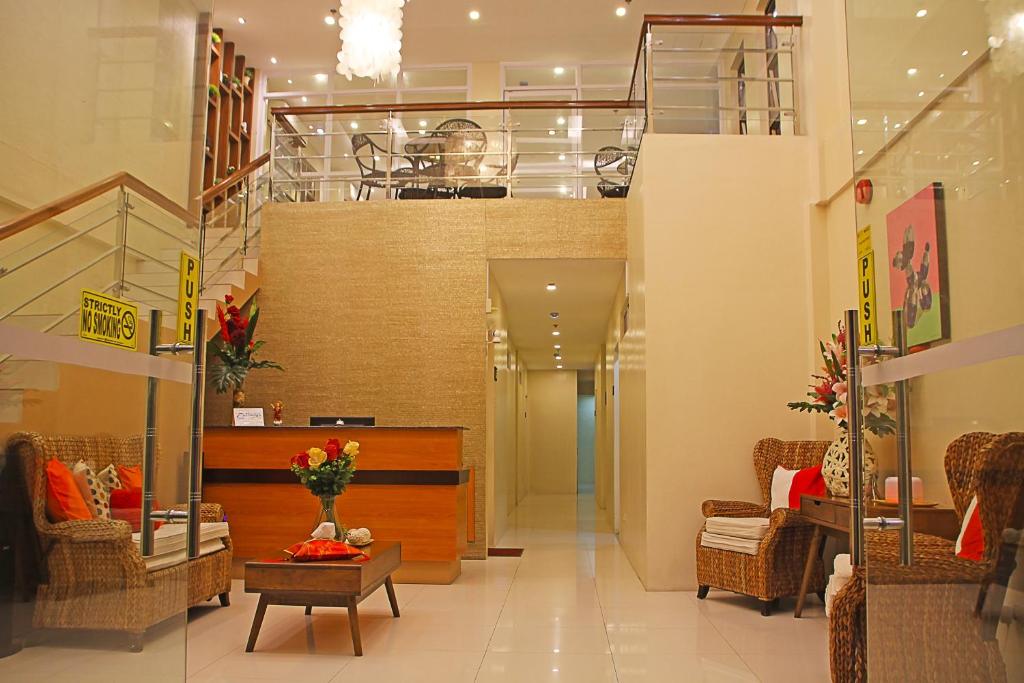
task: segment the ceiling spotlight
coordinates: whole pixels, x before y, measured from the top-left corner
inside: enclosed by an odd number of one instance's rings
[[[565,72],[565,68],[561,66],[557,66],[553,68],[553,73],[557,76],[563,75]]]
[[[557,120],[558,125],[563,125],[567,122],[566,121],[565,117],[564,117],[559,116]]]
[[[862,149],[857,151],[857,155],[860,156],[864,154],[864,150]]]
[[[900,123],[895,123],[894,125],[894,129],[900,129],[902,126],[902,124]]]
[[[964,57],[968,56],[969,52],[969,50],[964,50],[961,52],[961,56]]]
[[[309,130],[313,130],[314,128],[315,127],[311,124],[309,124],[308,127]]]
[[[308,100],[307,96],[302,96],[300,100],[304,103],[308,102]]]
[[[857,125],[861,126],[866,125],[868,121],[867,120],[866,118],[861,118],[856,121]]]
[[[546,286],[546,290],[549,291],[554,291],[557,289],[557,285],[553,282],[549,282]]]
[[[552,311],[554,312],[549,313],[549,315],[552,319],[556,319],[559,318],[559,313],[556,311]]]
[[[421,128],[425,128],[427,125],[427,121],[425,120],[421,120],[419,121],[419,125]]]
[[[917,95],[919,97],[924,97],[925,93],[923,90],[921,91],[919,91]]]
[[[560,331],[556,329],[552,331],[552,336],[560,336]]]
[[[559,154],[558,159],[560,161],[565,161],[566,159],[566,155],[564,154]]]
[[[269,61],[272,63],[270,64],[277,64],[278,62],[277,58],[272,56]]]
[[[916,12],[916,17],[919,18],[923,18],[928,15],[928,10],[926,9],[921,9]]]
[[[323,20],[326,25],[332,26],[336,25],[337,21],[336,16],[337,10],[332,8],[329,14],[325,16]]]
[[[314,77],[317,82],[323,83],[327,81],[328,77],[326,73],[316,73],[318,74],[314,74]]]
[[[293,80],[291,79],[287,79],[287,83],[290,85],[293,84]]]
[[[625,6],[620,6],[615,9],[615,15],[618,17],[623,17],[627,15],[627,10]]]
[[[554,344],[554,348],[557,350],[561,349],[561,344]]]
[[[557,364],[556,367],[556,369],[563,369],[563,365],[561,364]],[[557,672],[557,669],[553,669],[553,671]]]
[[[358,122],[354,121],[350,122],[350,128],[354,130],[359,128],[359,126]]]
[[[907,75],[909,76],[913,76],[917,74],[918,73],[918,69],[916,67],[912,67],[907,69]]]
[[[322,128],[318,128],[317,127],[316,132],[319,135],[323,135],[324,133],[324,129]]]
[[[548,135],[551,136],[552,136],[556,135],[556,131],[552,129],[549,129],[548,131]]]
[[[240,24],[244,25],[246,22],[245,18],[240,16],[237,18],[237,22]]]
[[[480,12],[476,10],[471,10],[468,15],[470,19],[470,20],[475,21],[479,20],[481,16]]]

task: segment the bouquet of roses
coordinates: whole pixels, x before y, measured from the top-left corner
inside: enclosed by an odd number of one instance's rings
[[[267,360],[256,360],[255,356],[266,342],[254,340],[254,335],[259,316],[259,308],[254,303],[249,317],[244,316],[240,309],[235,305],[233,295],[227,294],[224,298],[226,310],[217,305],[217,316],[220,329],[220,337],[213,345],[213,351],[220,361],[211,367],[210,377],[218,393],[224,393],[231,389],[236,392],[236,405],[240,405],[244,399],[244,395],[238,396],[250,370],[270,368],[284,370],[278,363]]]
[[[788,408],[804,412],[823,412],[843,430],[847,427],[848,410],[847,399],[848,390],[846,368],[847,353],[846,344],[846,332],[840,322],[837,333],[832,334],[830,342],[819,341],[819,348],[824,363],[819,374],[811,375],[814,382],[808,395],[813,400],[787,403]],[[889,412],[895,408],[895,394],[889,385],[869,386],[865,392],[864,426],[879,437],[895,433],[896,424]]]
[[[290,468],[304,486],[314,495],[322,498],[337,496],[344,492],[356,470],[355,460],[359,450],[359,442],[349,441],[343,446],[338,439],[329,439],[323,449],[315,447],[292,456]]]

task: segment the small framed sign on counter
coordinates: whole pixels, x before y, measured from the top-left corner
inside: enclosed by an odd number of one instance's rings
[[[238,427],[264,427],[264,413],[263,408],[246,408],[233,408],[233,426]]]

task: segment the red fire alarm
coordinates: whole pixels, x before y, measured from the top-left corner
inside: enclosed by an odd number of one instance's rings
[[[870,204],[873,197],[873,183],[868,179],[862,179],[855,184],[855,199],[857,203],[864,204]]]

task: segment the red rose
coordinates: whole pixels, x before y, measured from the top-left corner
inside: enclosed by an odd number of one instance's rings
[[[236,329],[230,333],[230,342],[235,348],[241,349],[245,347],[246,343],[246,336],[244,330]]]
[[[292,458],[291,463],[300,467],[301,468],[308,468],[309,464],[309,458],[308,453],[302,452],[297,454]]]
[[[227,309],[227,313],[231,316],[236,316],[238,315],[240,311],[238,307],[233,305],[230,305]]]
[[[336,460],[340,450],[340,446],[338,440],[334,439],[329,439],[324,449],[327,455],[327,461],[330,462]]]
[[[247,329],[249,325],[249,319],[247,318],[240,318],[238,322],[238,325],[243,329]]]
[[[230,294],[226,294],[224,298],[225,302],[225,303],[230,304],[234,301],[234,297]]]

